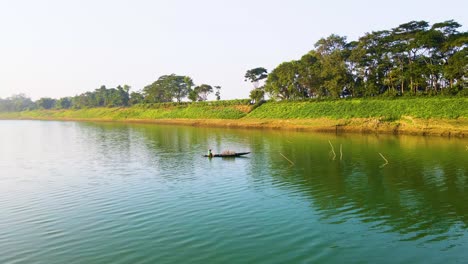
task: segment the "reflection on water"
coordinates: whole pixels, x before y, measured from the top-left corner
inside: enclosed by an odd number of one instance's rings
[[[468,217],[468,155],[467,140],[402,136],[343,135],[254,130],[236,130],[130,124],[21,121],[0,121],[0,262],[79,263],[134,263],[227,262],[284,263],[325,262],[329,263],[356,262],[455,262],[466,258]],[[210,148],[217,152],[225,150],[252,151],[248,157],[232,159],[208,159],[201,156]]]
[[[334,137],[335,149],[341,144],[344,156],[339,155],[333,160],[328,154],[330,147],[326,145],[328,136],[321,136],[321,141],[317,136],[311,139],[306,135],[284,142],[277,147],[280,152],[285,153],[295,161],[295,167],[291,167],[289,171],[282,170],[286,163],[277,155],[271,155],[273,177],[299,189],[310,197],[314,208],[319,211],[322,218],[334,223],[340,223],[357,218],[364,222],[373,223],[372,227],[380,231],[401,233],[404,240],[418,240],[429,236],[428,241],[440,239],[449,236],[461,236],[464,232],[447,232],[453,228],[464,228],[468,225],[467,162],[467,155],[461,145],[446,139],[403,137],[379,137],[375,136],[359,137]],[[378,165],[385,162],[378,153],[382,151],[390,162],[384,167]]]

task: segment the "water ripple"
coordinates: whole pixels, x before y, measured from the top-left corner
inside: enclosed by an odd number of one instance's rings
[[[466,161],[459,155],[442,162],[453,150],[453,146],[445,142],[439,146],[440,160],[432,161],[427,149],[398,149],[393,137],[386,143],[385,139],[343,139],[343,149],[347,151],[343,161],[331,160],[327,156],[329,145],[321,138],[315,139],[308,135],[287,137],[289,142],[283,146],[280,135],[251,132],[230,132],[225,130],[106,124],[32,122],[35,133],[30,133],[18,124],[7,128],[23,134],[28,144],[21,147],[26,151],[14,151],[19,147],[2,145],[0,166],[9,174],[0,176],[0,263],[231,263],[342,263],[346,261],[371,262],[387,259],[397,262],[424,262],[429,255],[435,262],[445,259],[454,263],[463,255],[467,240],[468,198],[466,194]],[[258,150],[256,154],[244,159],[206,159],[200,156],[200,150],[208,146]],[[381,168],[374,143],[386,150],[386,156],[394,158],[388,166]],[[295,165],[285,164],[278,151],[295,160]],[[408,156],[407,160],[399,161],[394,157]]]

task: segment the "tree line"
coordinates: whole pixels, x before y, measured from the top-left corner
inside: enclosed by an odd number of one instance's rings
[[[104,85],[94,91],[90,91],[71,97],[65,97],[57,99],[46,97],[33,101],[24,94],[18,94],[4,99],[0,98],[0,111],[9,112],[39,109],[76,109],[98,107],[125,107],[145,103],[180,102],[185,99],[193,101],[206,101],[209,95],[214,93],[216,99],[220,101],[220,86],[212,86],[207,84],[203,84],[196,86],[191,77],[173,74],[161,76],[153,83],[144,87],[142,91],[134,91],[130,92],[130,86],[126,85],[120,85],[114,88],[108,88]]]
[[[318,41],[312,50],[297,60],[281,63],[269,73],[263,66],[246,71],[245,80],[253,83],[254,87],[249,96],[255,101],[262,101],[266,93],[276,100],[298,100],[325,97],[334,98],[349,97],[420,95],[468,95],[468,32],[457,31],[462,26],[453,20],[449,20],[431,25],[425,21],[411,21],[392,29],[367,33],[356,41],[347,42],[346,37],[333,34]],[[206,101],[211,93],[215,93],[216,100],[220,100],[220,86],[213,86],[206,84],[196,85],[189,76],[171,74],[162,76],[152,83],[144,87],[142,91],[130,92],[130,86],[126,85],[109,88],[105,86],[76,96],[57,99],[49,98],[41,98],[34,102],[26,96],[21,94],[0,100],[0,111],[21,111],[29,109],[58,109],[100,107],[122,107],[144,103],[179,102],[183,100],[198,101]]]
[[[453,20],[440,23],[436,23],[431,26],[425,21],[411,21],[392,29],[367,33],[356,41],[347,42],[345,37],[333,34],[326,38],[322,38],[315,44],[315,48],[297,60],[281,63],[268,74],[265,68],[260,67],[247,71],[245,79],[255,84],[249,96],[255,100],[262,100],[265,93],[277,100],[291,100],[324,97],[337,98],[351,96],[355,97],[382,96],[457,94],[468,95],[468,32],[458,32],[461,25]],[[264,79],[264,85],[258,86],[258,82]]]

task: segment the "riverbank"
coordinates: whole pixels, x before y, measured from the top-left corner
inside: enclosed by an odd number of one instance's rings
[[[459,137],[468,137],[468,118],[462,118],[454,120],[442,119],[424,119],[408,117],[403,117],[402,119],[390,122],[374,118],[333,119],[328,118],[306,119],[250,119],[252,118],[233,120],[235,119],[120,119],[120,120],[100,118],[50,118],[6,117],[0,114],[0,119],[21,120],[47,120],[70,121],[112,122],[141,123],[146,123],[168,125],[181,125],[207,127],[240,128],[255,129],[265,129],[286,130],[335,133],[364,133],[417,135],[430,136]]]
[[[0,113],[0,119],[70,120],[77,121],[103,121],[148,123],[235,128],[270,129],[342,133],[376,133],[468,137],[468,98],[420,98],[412,99],[376,100],[367,99],[302,102],[268,102],[256,108],[245,103],[233,104],[225,103],[175,104],[150,105],[125,108],[99,108],[68,110],[38,110],[8,113]]]

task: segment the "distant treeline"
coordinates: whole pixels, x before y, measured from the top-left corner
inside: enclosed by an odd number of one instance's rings
[[[320,39],[315,45],[315,49],[306,54],[299,60],[281,63],[268,74],[265,68],[259,67],[246,71],[245,80],[254,83],[254,88],[249,95],[253,101],[261,101],[266,93],[275,100],[300,100],[312,98],[366,97],[385,96],[422,95],[468,95],[468,32],[458,32],[461,25],[452,20],[431,25],[425,21],[411,21],[390,30],[385,30],[368,33],[356,41],[347,42],[346,38],[333,34],[326,38]],[[216,99],[220,100],[220,87],[203,84],[195,86],[191,77],[172,74],[162,76],[139,92],[129,92],[130,87],[126,85],[109,88],[103,86],[93,91],[74,96],[57,99],[49,98],[42,98],[34,102],[24,95],[15,95],[9,98],[0,99],[0,111],[21,111],[31,109],[76,109],[98,107],[120,107],[156,103],[189,101],[206,101],[209,94],[215,92]],[[260,86],[261,80],[265,80],[265,84]]]
[[[452,20],[436,23],[431,26],[425,21],[411,21],[390,30],[385,30],[368,33],[361,37],[357,41],[347,42],[346,38],[333,34],[326,38],[320,39],[315,45],[315,49],[304,55],[301,59],[282,63],[268,74],[264,68],[258,68],[248,71],[245,79],[257,84],[251,94],[251,99],[261,99],[265,93],[276,99],[283,100],[292,100],[322,97],[331,97],[335,98],[351,96],[356,97],[378,96],[423,95],[436,95],[440,94],[451,95],[459,94],[467,95],[468,65],[468,32],[461,32],[457,30],[462,25]],[[265,85],[260,87],[257,82],[265,78]]]
[[[130,86],[126,85],[109,88],[103,86],[93,91],[70,97],[65,97],[58,99],[48,98],[41,98],[34,102],[30,98],[23,94],[14,95],[5,99],[0,98],[0,111],[5,112],[12,112],[39,109],[77,109],[99,107],[123,107],[141,104],[162,103],[175,101],[180,103],[184,99],[188,99],[192,101],[207,101],[208,95],[214,92],[217,100],[220,100],[220,86],[214,86],[203,84],[195,86],[191,78],[187,76],[181,76],[172,74],[159,77],[156,81],[151,84],[144,87],[143,91],[139,92],[130,92]]]

